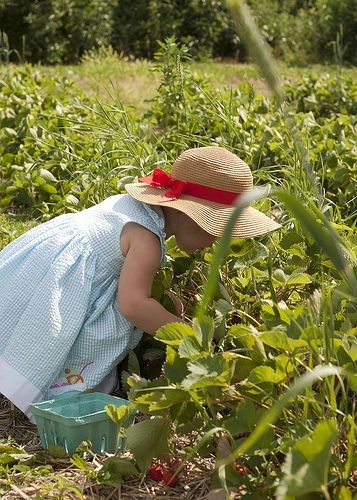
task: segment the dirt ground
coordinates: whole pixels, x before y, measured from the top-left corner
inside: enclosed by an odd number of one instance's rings
[[[120,499],[125,500],[163,499],[198,500],[220,500],[225,498],[221,491],[217,490],[210,491],[210,484],[213,471],[213,460],[208,458],[197,464],[188,464],[180,476],[180,483],[173,488],[145,477],[134,476],[127,478],[120,488],[96,483],[95,480],[91,480],[67,458],[53,458],[42,449],[36,426],[30,423],[28,419],[5,398],[0,394],[0,444],[10,443],[19,446],[32,456],[27,463],[29,465],[28,470],[11,466],[9,474],[4,474],[1,468],[1,452],[0,456],[0,497],[5,500],[22,499],[58,499],[69,500],[81,498],[88,500]],[[92,471],[98,470],[106,459],[97,455],[86,461]],[[231,492],[231,499],[241,498],[239,492]],[[41,467],[46,466],[50,469],[50,473],[43,474]]]

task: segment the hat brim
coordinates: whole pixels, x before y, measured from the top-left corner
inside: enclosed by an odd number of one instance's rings
[[[183,194],[175,200],[168,200],[163,196],[167,189],[159,189],[143,183],[134,183],[125,185],[128,194],[135,199],[152,205],[163,206],[174,208],[186,214],[208,233],[214,236],[221,236],[228,221],[234,209],[234,207],[205,200]],[[232,233],[232,237],[243,238],[248,238],[265,234],[281,227],[278,223],[252,207],[247,207],[242,212],[236,223]]]

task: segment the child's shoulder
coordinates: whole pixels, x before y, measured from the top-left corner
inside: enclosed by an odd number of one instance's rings
[[[106,198],[101,202],[97,206],[105,210],[126,213],[141,211],[146,211],[143,207],[144,203],[138,201],[134,199],[128,194],[116,194],[118,195],[113,195]]]
[[[163,213],[160,207],[152,206],[146,203],[137,200],[126,194],[111,195],[96,206],[105,212],[113,212],[119,215],[121,215],[135,222],[139,222],[149,220],[153,221],[161,227],[164,225],[164,218]]]

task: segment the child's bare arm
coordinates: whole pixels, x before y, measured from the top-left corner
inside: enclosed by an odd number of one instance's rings
[[[161,248],[159,240],[157,236],[145,228],[136,224],[130,223],[124,227],[121,239],[121,245],[122,251],[125,256],[125,261],[120,275],[118,289],[118,297],[119,309],[126,318],[137,327],[153,335],[155,334],[158,328],[170,322],[182,321],[180,318],[169,312],[159,303],[155,299],[151,298],[151,288],[156,272],[160,266],[161,256]]]

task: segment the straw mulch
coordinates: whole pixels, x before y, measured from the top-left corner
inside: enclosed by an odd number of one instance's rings
[[[130,477],[125,479],[125,483],[119,488],[95,483],[89,480],[84,473],[72,464],[69,459],[54,459],[42,450],[36,426],[30,423],[26,417],[5,398],[0,394],[0,439],[4,443],[10,437],[28,453],[36,456],[29,463],[33,468],[43,465],[51,465],[54,470],[46,474],[38,474],[21,471],[13,471],[10,475],[10,479],[4,479],[0,473],[0,495],[4,500],[17,499],[64,499],[69,500],[83,498],[87,500],[98,499],[125,499],[143,500],[145,499],[218,500],[225,498],[219,491],[210,491],[209,487],[214,466],[213,460],[208,458],[197,464],[188,464],[182,473],[180,483],[173,488],[151,480],[147,477],[143,480],[139,477]],[[97,456],[87,462],[91,469],[97,470],[106,458]],[[242,497],[236,492],[232,492],[231,498],[236,499]],[[76,486],[82,494],[71,491],[71,486]]]

